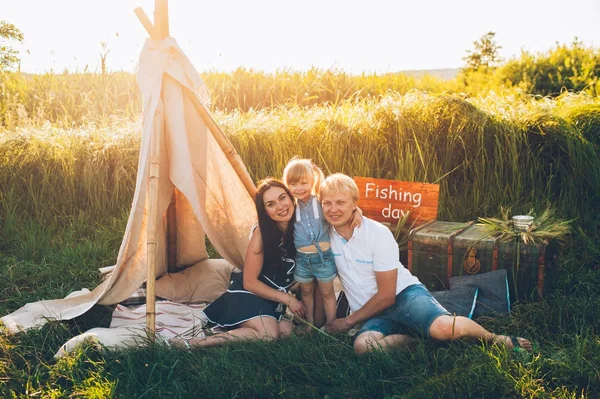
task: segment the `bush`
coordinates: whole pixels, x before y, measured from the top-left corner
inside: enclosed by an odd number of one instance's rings
[[[575,91],[588,90],[596,95],[599,89],[600,67],[600,50],[583,46],[582,42],[576,39],[569,45],[557,44],[555,48],[545,53],[533,54],[527,51],[523,51],[519,59],[510,60],[497,71],[500,77],[510,85],[520,87],[524,92],[543,96],[552,95],[557,95],[564,90]]]

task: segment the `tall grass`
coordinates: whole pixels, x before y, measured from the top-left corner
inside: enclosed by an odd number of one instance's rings
[[[456,95],[432,95],[412,91],[405,95],[393,94],[370,100],[348,100],[338,105],[292,106],[246,112],[216,113],[217,121],[229,137],[255,180],[268,176],[280,176],[287,161],[295,154],[312,158],[327,171],[399,180],[441,184],[439,218],[443,220],[472,220],[478,217],[498,215],[500,205],[509,206],[516,212],[528,212],[532,207],[541,210],[550,206],[557,209],[559,217],[586,220],[600,208],[600,167],[598,147],[593,140],[600,128],[600,114],[594,112],[600,104],[593,96],[566,94],[555,100],[528,100],[494,96],[467,99]],[[86,218],[89,232],[107,223],[108,218],[127,214],[134,188],[139,142],[139,124],[131,122],[114,122],[110,126],[61,129],[47,125],[42,128],[20,128],[0,135],[0,219],[5,226],[18,226],[24,220],[34,220],[46,226],[63,226],[74,218]],[[5,227],[5,246],[14,239],[13,231]]]
[[[47,121],[66,128],[94,122],[108,124],[113,118],[135,118],[141,113],[141,95],[133,74],[121,72],[107,74],[85,73],[66,73],[61,74],[47,73],[40,75],[32,75],[5,72],[0,74],[0,125],[11,127],[34,124],[39,126]]]
[[[444,81],[429,75],[417,78],[403,74],[376,75],[372,74],[352,75],[340,70],[324,70],[314,69],[304,72],[286,70],[270,73],[240,68],[230,73],[211,71],[200,74],[211,92],[213,109],[226,112],[234,110],[246,111],[286,105],[311,106],[317,104],[340,104],[349,99],[383,96],[389,91],[404,93],[414,89],[435,93],[464,90],[464,86],[457,81]],[[39,125],[46,121],[65,127],[80,126],[91,122],[107,124],[115,117],[137,118],[141,110],[141,97],[134,74],[119,72],[111,73],[71,72],[66,71],[61,74],[48,73],[41,75],[30,75],[18,73],[0,73],[0,126],[12,127],[32,122]]]
[[[530,357],[476,344],[421,342],[415,350],[356,357],[348,347],[321,335],[272,343],[250,343],[188,353],[157,347],[121,352],[101,351],[89,345],[56,362],[52,357],[59,346],[72,336],[97,325],[108,326],[111,309],[100,307],[69,323],[51,323],[38,330],[12,336],[0,334],[0,396],[7,397],[363,397],[541,397],[577,398],[600,396],[600,312],[600,256],[598,212],[600,208],[600,154],[596,140],[600,127],[597,98],[566,93],[556,99],[535,99],[491,94],[481,97],[413,92],[306,106],[294,105],[241,112],[215,112],[215,118],[233,143],[254,179],[281,175],[285,163],[295,154],[311,158],[328,172],[440,183],[440,219],[460,221],[499,214],[501,206],[510,206],[515,213],[552,207],[560,218],[575,219],[573,238],[559,260],[561,269],[556,291],[542,302],[516,305],[511,318],[479,319],[489,330],[531,337],[541,349]],[[6,314],[33,300],[56,298],[85,286],[91,288],[98,282],[96,268],[114,262],[125,225],[134,189],[139,143],[139,123],[115,119],[111,122],[66,128],[26,121],[20,127],[0,132],[0,276],[0,314]]]
[[[527,212],[531,206],[542,208],[549,205],[560,208],[561,216],[570,218],[593,214],[599,203],[600,173],[597,149],[583,135],[577,126],[568,120],[573,110],[594,105],[595,98],[582,96],[575,100],[571,94],[551,102],[525,101],[496,97],[465,99],[458,96],[425,94],[414,92],[403,96],[392,94],[378,99],[346,102],[338,106],[267,110],[230,114],[219,121],[240,153],[255,178],[271,175],[278,176],[289,158],[295,154],[312,158],[327,171],[400,180],[440,183],[440,219],[465,220],[498,213],[500,205],[510,204],[515,210]],[[600,130],[600,117],[587,123]],[[580,104],[575,107],[566,101],[567,96]]]

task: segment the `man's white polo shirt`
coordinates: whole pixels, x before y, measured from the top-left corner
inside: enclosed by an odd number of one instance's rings
[[[410,273],[399,261],[399,250],[398,245],[389,229],[380,223],[364,217],[362,225],[354,229],[352,237],[347,242],[332,226],[331,231],[331,246],[339,276],[350,305],[350,309],[354,312],[361,308],[378,291],[376,281],[375,272],[383,272],[398,269],[396,288],[396,295],[412,284],[418,284],[419,280]]]

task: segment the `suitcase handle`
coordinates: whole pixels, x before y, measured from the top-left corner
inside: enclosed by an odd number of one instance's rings
[[[450,277],[452,277],[453,265],[453,248],[454,240],[456,236],[464,231],[475,223],[475,221],[470,221],[462,228],[454,232],[449,236],[448,241],[447,253],[448,257],[447,266],[447,279],[446,283],[448,287]]]

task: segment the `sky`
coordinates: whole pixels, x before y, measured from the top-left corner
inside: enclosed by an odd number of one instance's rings
[[[169,0],[170,32],[199,71],[230,71],[240,66],[268,72],[285,69],[303,71],[314,67],[322,69],[336,68],[351,73],[384,73],[408,70],[455,68],[464,65],[463,58],[476,40],[489,31],[496,32],[496,41],[501,46],[500,55],[505,59],[519,56],[522,49],[534,52],[551,50],[557,43],[568,44],[577,36],[587,46],[600,47],[600,0],[370,0],[366,1],[312,0],[293,1],[283,0]],[[106,60],[109,71],[136,71],[140,52],[147,34],[132,10],[141,5],[152,21],[154,0],[0,0],[0,19],[15,25],[25,34],[25,43],[12,45],[20,51],[22,71],[32,73],[91,70],[99,72],[103,42],[107,51]]]

